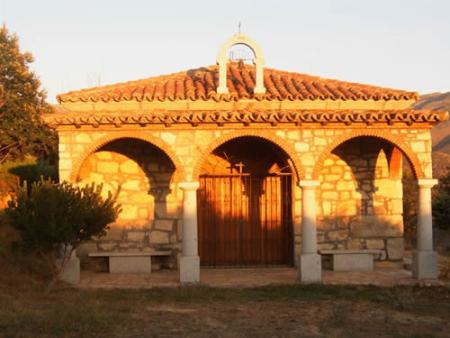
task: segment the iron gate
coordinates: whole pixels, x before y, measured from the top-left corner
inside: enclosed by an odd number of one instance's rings
[[[292,191],[292,183],[291,174],[271,174],[263,176],[256,176],[248,174],[238,174],[234,175],[204,175],[200,177],[200,187],[198,191],[198,218],[199,240],[199,253],[202,266],[242,266],[265,265],[292,265],[293,261]]]

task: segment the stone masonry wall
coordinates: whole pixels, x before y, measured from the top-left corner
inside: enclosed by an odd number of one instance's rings
[[[195,179],[196,169],[200,167],[206,156],[222,143],[234,138],[244,136],[256,136],[265,138],[278,145],[287,152],[298,168],[304,178],[311,179],[315,177],[315,169],[322,161],[321,155],[333,150],[328,148],[338,141],[343,141],[359,136],[376,136],[392,139],[394,143],[399,142],[418,160],[413,165],[419,166],[425,177],[432,177],[431,156],[431,137],[429,129],[396,128],[372,129],[365,128],[359,129],[329,129],[318,127],[313,128],[291,127],[228,127],[202,129],[198,127],[177,129],[173,127],[165,129],[107,130],[96,129],[86,130],[65,130],[59,131],[59,164],[60,180],[74,180],[79,167],[89,153],[95,151],[98,143],[105,144],[112,140],[124,137],[133,137],[149,141],[167,153],[170,152],[176,160],[174,164],[183,168],[176,168],[186,181]]]
[[[364,171],[372,170],[378,158],[371,157],[364,151],[354,155],[346,141],[356,137],[363,137],[376,140],[385,139],[397,145],[408,154],[417,173],[424,177],[431,178],[431,141],[429,129],[416,129],[412,127],[387,126],[379,128],[334,128],[330,126],[299,127],[281,124],[277,126],[256,125],[252,126],[232,125],[220,127],[216,126],[199,126],[139,128],[86,128],[59,130],[60,179],[75,181],[82,179],[105,182],[113,187],[119,184],[120,179],[114,178],[116,172],[137,177],[127,176],[127,180],[136,181],[127,185],[121,197],[124,203],[139,200],[125,205],[125,214],[130,218],[120,220],[126,233],[115,230],[121,226],[113,226],[108,236],[103,242],[103,249],[126,250],[151,250],[169,246],[174,252],[174,260],[180,246],[182,193],[178,186],[180,181],[196,181],[205,160],[211,152],[222,144],[237,137],[254,136],[263,138],[278,146],[286,152],[295,168],[295,184],[299,179],[317,179],[322,182],[318,194],[319,224],[335,224],[322,227],[318,240],[324,248],[331,244],[335,247],[349,248],[354,247],[376,247],[385,248],[402,246],[399,239],[402,235],[400,180],[386,177],[383,168],[378,169],[374,184],[361,177]],[[160,180],[156,176],[167,174],[167,166],[146,164],[138,166],[145,174],[121,172],[125,162],[131,159],[138,164],[146,162],[134,159],[130,152],[102,148],[107,144],[123,138],[139,139],[150,149],[159,149],[170,157],[172,174],[169,186],[170,193],[165,196],[167,214],[158,213],[162,204],[161,195],[155,200],[155,193],[146,193]],[[301,233],[301,188],[295,187],[294,192],[294,210],[295,260],[300,253]],[[397,224],[382,235],[373,232],[374,223]],[[341,219],[341,223],[324,223],[326,218]],[[98,241],[95,246],[91,243],[90,251],[101,250]],[[100,172],[105,168],[105,161],[110,163],[107,167],[115,172]],[[154,156],[140,154],[156,164]],[[333,151],[343,144],[344,153]],[[110,159],[105,159],[104,151],[112,153]],[[97,161],[97,165],[85,164],[92,161]],[[134,223],[131,216],[138,213]],[[370,193],[372,198],[363,198]],[[391,197],[388,192],[396,191]],[[145,206],[148,207],[146,220]],[[368,190],[374,188],[373,194]],[[173,227],[168,226],[173,221]]]
[[[121,205],[122,210],[116,222],[111,224],[106,236],[86,243],[77,251],[83,256],[92,251],[142,251],[173,250],[175,258],[180,244],[178,203],[175,189],[171,189],[174,166],[166,155],[156,148],[142,141],[129,139],[124,139],[107,145],[92,154],[84,161],[79,174],[80,184],[97,183],[102,183],[104,187],[103,192],[106,196],[110,192],[115,194],[120,186],[118,201]],[[169,262],[165,262],[172,267],[176,265],[173,259]]]
[[[403,257],[403,244],[402,189],[401,178],[391,178],[388,161],[386,154],[392,150],[392,146],[385,142],[375,139],[359,138],[345,143],[334,150],[325,161],[319,176],[321,186],[317,193],[318,197],[318,240],[320,249],[380,249],[385,251],[380,258],[395,260]]]

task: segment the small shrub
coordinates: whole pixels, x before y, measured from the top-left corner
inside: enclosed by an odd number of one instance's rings
[[[83,241],[88,240],[95,236],[105,236],[109,223],[114,222],[120,211],[120,207],[116,202],[116,196],[109,195],[105,200],[101,195],[102,186],[93,184],[82,187],[72,185],[66,182],[60,183],[54,183],[50,180],[41,180],[30,185],[25,182],[18,190],[14,199],[8,203],[8,207],[5,211],[11,224],[19,233],[21,237],[21,248],[27,252],[48,255],[51,261],[55,263],[54,255],[61,247],[70,248],[69,252],[64,252],[63,262],[70,257],[71,251]],[[63,267],[63,263],[59,267],[55,265],[56,273],[60,272]]]
[[[42,178],[47,179],[51,179],[54,181],[56,181],[58,177],[57,170],[57,166],[50,163],[49,159],[36,159],[33,157],[27,157],[24,161],[18,162],[13,162],[15,165],[10,168],[9,171],[12,174],[19,177],[21,183],[25,182],[32,183],[39,181]]]
[[[450,168],[448,168],[447,175],[442,178],[437,186],[437,190],[434,196],[433,201],[433,215],[434,223],[438,228],[446,230],[450,229]]]
[[[30,183],[38,181],[42,178],[50,178],[57,181],[57,169],[55,165],[50,164],[48,160],[38,159],[31,156],[26,156],[24,159],[4,162],[0,164],[0,209],[3,209],[7,207],[7,203],[15,194],[20,184],[26,181]]]

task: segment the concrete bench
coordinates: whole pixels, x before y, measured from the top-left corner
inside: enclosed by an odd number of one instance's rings
[[[109,257],[109,273],[151,273],[151,257],[158,256],[171,256],[171,251],[158,251],[154,252],[101,252],[89,253],[89,257]]]
[[[374,256],[382,254],[382,250],[318,250],[321,255],[332,255],[332,265],[333,271],[373,271],[373,266]]]

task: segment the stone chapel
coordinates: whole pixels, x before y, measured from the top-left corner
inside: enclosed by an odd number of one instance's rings
[[[323,256],[328,252],[370,253],[380,260],[398,260],[403,258],[402,167],[408,163],[417,181],[419,192],[417,243],[413,264],[413,275],[418,278],[437,278],[437,256],[433,249],[431,205],[431,189],[436,183],[432,176],[430,128],[448,118],[448,113],[411,109],[418,98],[418,93],[329,79],[288,71],[266,68],[262,49],[251,38],[239,33],[230,38],[222,47],[214,65],[151,78],[79,90],[59,95],[56,113],[45,116],[46,121],[57,130],[59,138],[59,179],[79,184],[102,183],[104,193],[119,191],[118,200],[123,210],[105,237],[82,244],[77,253],[81,259],[94,259],[99,256],[121,257],[111,269],[141,269],[140,263],[180,270],[180,282],[199,282],[201,267],[291,266],[298,268],[300,282],[320,282]],[[243,46],[251,51],[251,58],[235,58],[230,52],[236,46]]]

